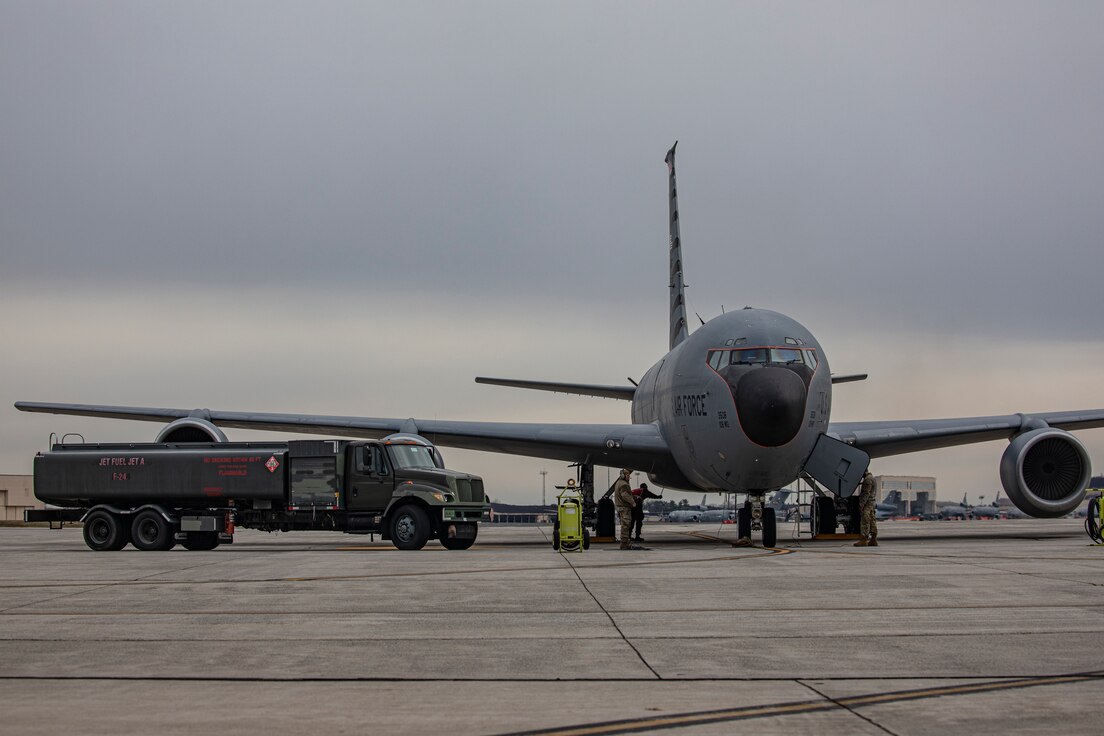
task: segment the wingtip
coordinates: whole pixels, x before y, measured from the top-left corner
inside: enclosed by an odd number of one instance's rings
[[[665,163],[670,164],[673,160],[678,142],[677,139],[665,156]]]

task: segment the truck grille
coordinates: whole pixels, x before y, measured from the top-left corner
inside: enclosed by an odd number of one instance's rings
[[[473,502],[480,503],[484,502],[484,493],[482,479],[457,479],[457,486],[459,501],[464,502]]]

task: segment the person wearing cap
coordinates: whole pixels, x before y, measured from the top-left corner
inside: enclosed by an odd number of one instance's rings
[[[632,536],[633,541],[640,542],[644,541],[641,536],[642,526],[644,518],[644,501],[649,498],[658,499],[662,496],[651,492],[648,488],[647,483],[642,482],[639,488],[633,489],[632,492],[636,505],[632,510],[631,514],[633,523],[632,530],[634,533]]]
[[[619,477],[615,482],[612,489],[613,500],[620,519],[620,550],[635,549],[631,543],[632,521],[632,510],[637,505],[629,481],[632,471],[628,469],[622,469]]]

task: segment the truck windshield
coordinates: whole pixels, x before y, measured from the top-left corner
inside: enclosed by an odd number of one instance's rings
[[[387,445],[387,451],[393,465],[397,468],[437,468],[431,448],[420,445],[404,445]]]

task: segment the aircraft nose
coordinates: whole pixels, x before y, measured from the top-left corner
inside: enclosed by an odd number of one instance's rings
[[[765,367],[750,371],[741,377],[735,391],[736,406],[742,428],[746,436],[757,444],[767,447],[777,447],[786,444],[796,436],[801,427],[805,411],[807,393],[804,381],[794,372],[784,368]]]

